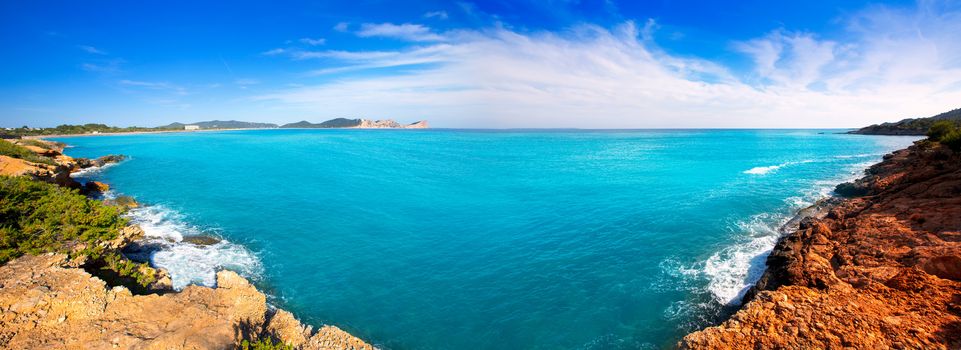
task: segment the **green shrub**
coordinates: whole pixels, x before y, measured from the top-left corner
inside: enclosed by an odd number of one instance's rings
[[[247,340],[243,340],[240,345],[240,350],[293,350],[293,346],[284,344],[279,341],[275,343],[272,339],[266,338],[268,339],[262,339],[256,340],[252,342]]]
[[[956,129],[946,134],[941,137],[939,142],[955,151],[961,151],[961,129]]]
[[[942,120],[934,123],[927,131],[927,135],[931,140],[935,141],[939,141],[944,136],[949,134],[957,129],[957,126],[954,122],[946,120]]]
[[[57,165],[51,158],[40,156],[26,148],[7,141],[0,141],[0,155],[3,155],[36,163],[42,163],[52,165]]]
[[[22,177],[0,176],[0,265],[24,254],[39,254],[51,252],[64,253],[74,257],[79,255],[89,257],[104,264],[106,269],[114,271],[119,275],[137,280],[142,286],[154,282],[152,270],[141,268],[143,264],[132,262],[123,257],[119,252],[106,250],[103,243],[118,237],[120,229],[126,226],[127,222],[121,215],[121,209],[83,196],[78,191]]]
[[[58,147],[62,148],[62,147],[66,146],[63,143],[50,141],[46,142],[34,139],[22,139],[19,143],[34,146],[49,150],[54,150]]]

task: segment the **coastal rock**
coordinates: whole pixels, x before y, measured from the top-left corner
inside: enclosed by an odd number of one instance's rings
[[[404,126],[404,128],[411,129],[425,129],[429,128],[429,124],[426,120],[423,120]]]
[[[79,188],[82,186],[69,176],[70,168],[69,164],[52,165],[32,162],[17,158],[0,155],[0,175],[15,176],[28,176],[35,179],[46,182],[55,183],[61,186],[72,188]]]
[[[19,349],[51,348],[60,349],[232,349],[242,340],[253,340],[274,334],[283,342],[300,344],[296,348],[333,350],[346,349],[374,349],[369,345],[334,327],[326,326],[313,335],[288,313],[277,311],[269,323],[265,296],[245,279],[233,272],[223,270],[217,274],[217,288],[190,286],[177,293],[134,295],[124,287],[108,287],[106,283],[81,269],[64,267],[66,255],[22,256],[0,267],[0,348]]]
[[[137,208],[141,205],[133,198],[129,196],[118,196],[111,199],[106,200],[107,204],[119,206],[125,209],[130,209]]]
[[[212,245],[221,242],[219,238],[211,236],[205,235],[200,235],[198,236],[187,236],[183,237],[183,242],[189,243],[197,245]]]
[[[119,231],[119,235],[113,240],[104,243],[105,247],[114,250],[119,250],[134,242],[143,238],[145,233],[139,225],[131,225],[123,228]]]
[[[375,120],[361,119],[359,125],[355,126],[355,128],[400,128],[403,126],[392,119],[382,120]]]
[[[106,184],[101,182],[95,181],[87,181],[84,186],[84,190],[88,193],[102,193],[107,191],[111,188]]]
[[[122,155],[108,155],[97,158],[94,162],[97,166],[102,166],[107,164],[118,163],[126,159],[126,156]]]
[[[106,155],[108,156],[103,156],[96,159],[80,158],[73,159],[76,166],[72,171],[77,171],[83,169],[94,167],[100,167],[109,164],[118,163],[126,159],[126,156],[122,155]]]
[[[852,184],[864,190],[863,197],[847,199],[835,205],[825,218],[808,220],[780,240],[768,258],[766,272],[745,299],[745,305],[723,324],[687,335],[677,346],[685,349],[806,348],[845,348],[884,349],[888,348],[949,349],[961,348],[961,155],[937,144],[922,141],[907,149],[895,152],[867,170],[867,175]]]

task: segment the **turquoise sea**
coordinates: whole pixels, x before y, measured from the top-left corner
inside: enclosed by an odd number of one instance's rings
[[[128,161],[76,175],[80,178],[104,180],[114,188],[110,195],[131,195],[148,206],[129,213],[132,220],[141,224],[159,249],[147,256],[154,264],[171,270],[178,288],[191,283],[212,284],[215,269],[232,268],[253,279],[279,305],[312,325],[334,324],[386,349],[642,349],[670,347],[687,331],[714,322],[737,303],[739,296],[762,272],[764,258],[778,237],[777,228],[798,210],[829,194],[835,184],[856,177],[885,153],[907,146],[916,138],[843,135],[837,130],[618,130],[614,131],[550,130],[255,130],[61,138],[71,156],[129,155]],[[213,235],[224,240],[212,245],[188,243],[190,236]]]

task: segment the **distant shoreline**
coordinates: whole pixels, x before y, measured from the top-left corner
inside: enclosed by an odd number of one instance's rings
[[[36,135],[21,136],[22,139],[43,139],[67,137],[85,137],[108,136],[147,134],[176,133],[210,132],[225,131],[263,130],[429,130],[429,128],[394,128],[372,127],[342,127],[320,128],[281,128],[236,128],[214,129],[184,130],[168,130],[146,131],[132,131],[118,132],[96,133],[72,134]],[[477,129],[481,131],[486,129]]]
[[[133,131],[121,132],[99,133],[69,134],[41,135],[31,135],[21,137],[24,139],[41,139],[67,137],[83,137],[106,136],[128,135],[145,134],[174,133],[210,132],[217,131],[255,130],[260,130],[273,129],[275,128],[234,128],[230,129],[211,129],[189,130],[168,130],[146,131]]]

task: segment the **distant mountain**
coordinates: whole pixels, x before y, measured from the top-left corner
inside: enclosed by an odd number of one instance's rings
[[[879,135],[925,135],[930,126],[935,122],[941,120],[951,120],[961,124],[961,108],[946,112],[932,117],[924,118],[912,118],[906,119],[896,122],[892,122],[873,125],[849,132],[847,133],[854,134]]]
[[[415,123],[407,125],[403,125],[391,119],[383,120],[353,119],[341,118],[336,118],[315,124],[307,121],[302,121],[283,125],[279,128],[428,128],[427,121],[419,121]]]
[[[233,120],[225,121],[214,120],[212,121],[206,121],[187,124],[177,122],[164,126],[158,128],[177,129],[181,129],[186,125],[196,125],[203,129],[243,129],[266,128],[274,128],[279,127],[275,124],[269,123],[246,122]]]

